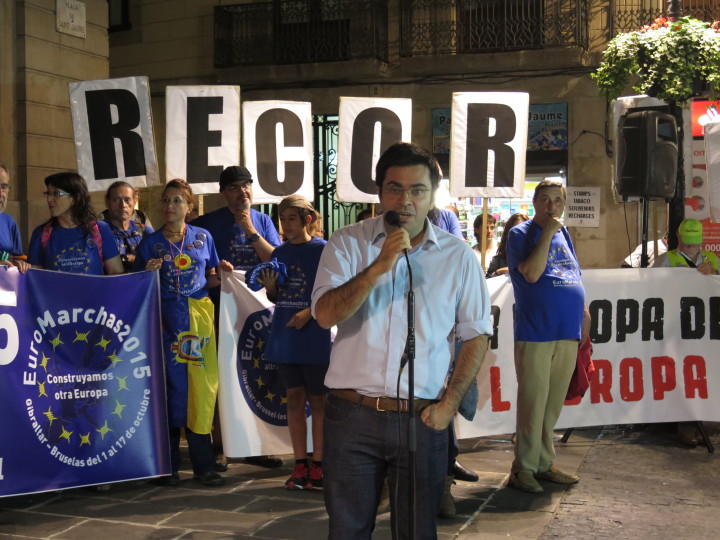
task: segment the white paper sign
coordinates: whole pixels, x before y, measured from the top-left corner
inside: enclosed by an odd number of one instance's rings
[[[564,216],[564,224],[567,226],[584,227],[599,227],[600,221],[600,188],[592,187],[573,187],[566,187],[567,195],[567,199]]]
[[[86,38],[87,25],[86,12],[86,3],[76,0],[56,0],[56,31],[82,38]]]
[[[70,104],[72,117],[78,172],[84,177],[91,192],[104,191],[115,181],[124,180],[136,188],[160,184],[153,132],[152,115],[150,104],[148,77],[129,77],[123,78],[69,83]]]
[[[240,164],[240,86],[168,86],[166,90],[166,180],[177,178],[186,180],[197,194],[219,192],[219,175],[225,167]]]
[[[374,203],[378,202],[375,183],[375,166],[381,154],[392,144],[404,141],[409,143],[411,136],[412,104],[411,99],[389,98],[366,98],[340,97],[337,184],[337,195],[339,201],[347,202]]]
[[[287,195],[300,194],[310,201],[314,199],[313,176],[312,103],[307,102],[275,101],[243,102],[243,132],[245,164],[255,180],[253,187],[253,204],[278,203]]]
[[[528,93],[510,92],[470,92],[453,94],[450,163],[450,194],[454,197],[522,197],[524,193],[525,167],[528,127],[529,97]]]

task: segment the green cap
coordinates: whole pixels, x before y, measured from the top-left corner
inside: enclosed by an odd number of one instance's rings
[[[703,230],[701,222],[696,219],[684,219],[680,224],[678,228],[678,233],[682,242],[685,244],[692,245],[702,244],[703,240]]]

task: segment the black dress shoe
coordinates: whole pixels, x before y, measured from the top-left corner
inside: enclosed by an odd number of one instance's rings
[[[201,483],[206,486],[214,487],[223,485],[225,482],[224,478],[214,471],[204,473],[203,475],[194,476],[194,480]]]
[[[281,467],[283,463],[281,459],[274,456],[251,456],[244,459],[246,463],[255,465],[267,468],[276,468]]]
[[[479,478],[478,474],[473,471],[466,468],[456,460],[452,468],[452,474],[455,479],[468,482],[477,482]]]

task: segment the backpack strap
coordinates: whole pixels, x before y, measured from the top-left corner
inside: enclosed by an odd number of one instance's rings
[[[103,242],[101,234],[100,234],[98,225],[96,221],[90,223],[91,234],[97,248],[101,263],[104,268],[103,252],[102,250]]]
[[[41,245],[44,251],[46,249],[53,229],[52,219],[44,224],[41,235]]]

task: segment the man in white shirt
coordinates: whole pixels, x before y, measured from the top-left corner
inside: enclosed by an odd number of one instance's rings
[[[384,215],[396,211],[400,227],[386,223],[383,217],[368,219],[334,232],[323,253],[314,285],[312,311],[321,327],[338,327],[325,384],[331,390],[324,422],[325,503],[330,517],[329,539],[369,539],[373,530],[381,486],[386,476],[390,484],[392,520],[407,537],[409,502],[407,470],[408,394],[407,369],[403,369],[408,329],[408,293],[411,273],[403,253],[406,249],[410,261],[416,305],[414,311],[416,334],[415,388],[416,430],[416,538],[437,538],[435,522],[447,472],[447,427],[477,372],[486,352],[488,335],[492,333],[489,294],[472,252],[463,241],[430,224],[426,216],[432,206],[439,179],[439,167],[431,153],[413,144],[400,142],[387,149],[376,165],[376,181]],[[454,328],[463,344],[453,366],[451,362]]]

